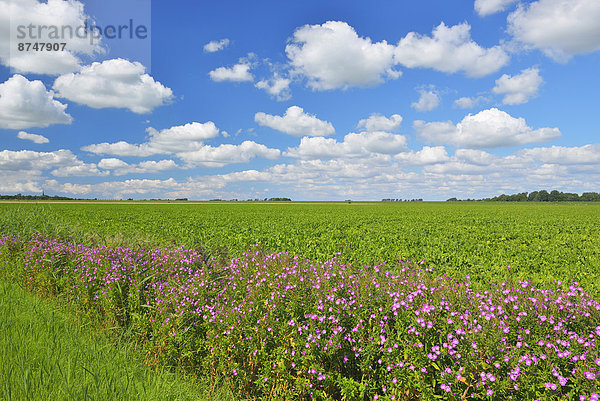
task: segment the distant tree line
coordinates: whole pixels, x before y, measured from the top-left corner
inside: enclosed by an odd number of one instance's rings
[[[420,198],[418,199],[409,199],[411,200],[405,199],[406,200],[400,199],[387,198],[380,200],[383,202],[420,202],[424,200]]]
[[[251,201],[255,202],[264,201],[291,201],[291,199],[290,198],[282,197],[274,197],[272,198],[266,198],[262,199],[262,200],[257,198],[255,199],[248,199],[245,201]],[[210,199],[211,202],[238,202],[239,200],[238,199],[234,199],[226,200],[217,198],[215,199]]]
[[[574,193],[566,193],[555,190],[549,192],[545,190],[540,190],[542,191],[525,192],[509,195],[504,194],[490,198],[479,199],[482,201],[491,201],[514,202],[574,202],[578,201],[587,202],[593,202],[600,201],[600,194],[595,192],[586,192],[581,195]],[[451,198],[446,201],[460,201],[456,198]]]
[[[23,195],[19,193],[15,195],[0,195],[0,200],[86,200],[84,199],[79,199],[61,196],[38,195]]]
[[[455,197],[453,197],[446,200],[447,201],[449,202],[454,201],[481,201],[484,199],[473,199],[469,198],[465,199],[459,199]]]
[[[92,199],[80,198],[73,198],[62,196],[50,196],[45,194],[39,195],[24,195],[20,193],[14,195],[4,195],[0,194],[0,200],[59,200],[63,201],[70,200],[76,201],[91,200],[97,200],[97,198]],[[254,199],[249,199],[246,201],[275,201],[279,202],[284,201],[291,201],[291,199],[286,197],[272,197],[274,198]],[[222,200],[224,199],[212,199],[209,201],[230,202],[238,202],[238,199]],[[156,201],[170,201],[170,199],[162,199],[154,198],[152,199],[145,199],[143,200]],[[188,198],[176,198],[175,201],[188,201]],[[133,198],[128,198],[127,201],[133,201]]]

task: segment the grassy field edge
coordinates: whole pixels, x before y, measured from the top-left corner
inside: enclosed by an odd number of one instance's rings
[[[193,383],[189,377],[185,377],[180,373],[161,370],[152,370],[144,365],[140,357],[126,340],[112,341],[93,327],[90,320],[78,312],[75,306],[59,302],[55,299],[43,299],[23,289],[17,284],[0,277],[0,366],[0,399],[7,401],[16,400],[129,400],[222,400],[231,399],[226,390],[216,385]]]

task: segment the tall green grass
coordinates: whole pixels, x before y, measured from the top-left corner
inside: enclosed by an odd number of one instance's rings
[[[77,309],[73,306],[44,301],[15,285],[0,278],[0,400],[7,401],[40,400],[104,400],[108,401],[131,400],[154,400],[158,401],[179,400],[227,400],[232,399],[229,393],[217,383],[195,383],[180,372],[163,370],[152,370],[144,365],[140,356],[132,348],[132,344],[123,339],[117,342],[111,341],[92,326],[89,319],[77,314]]]
[[[12,204],[10,208],[0,204],[0,235],[13,235],[24,239],[33,237],[40,233],[46,234],[53,238],[65,241],[88,245],[124,246],[145,248],[153,245],[156,241],[148,234],[140,231],[123,233],[118,231],[108,233],[86,227],[85,215],[74,218],[70,218],[60,211],[56,211],[48,205],[28,204]]]

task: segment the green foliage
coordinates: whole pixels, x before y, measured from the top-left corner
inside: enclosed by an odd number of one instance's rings
[[[79,234],[74,227],[62,219],[59,214],[47,207],[23,204],[4,204],[0,206],[0,233],[16,235],[20,237],[25,238],[35,235],[42,232],[57,238],[60,238],[77,240],[81,239]]]

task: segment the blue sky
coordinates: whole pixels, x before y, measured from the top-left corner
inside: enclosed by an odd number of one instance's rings
[[[41,193],[104,199],[134,198],[247,199],[285,196],[297,200],[376,200],[387,198],[442,200],[452,197],[475,198],[542,189],[556,189],[573,192],[600,191],[600,143],[598,136],[600,41],[600,3],[596,0],[504,0],[392,2],[314,1],[200,2],[126,1],[0,0],[0,194]],[[104,32],[96,37],[50,37],[50,27],[38,38],[31,34],[42,26],[79,27],[86,23]],[[64,51],[19,51],[19,44],[41,42],[66,43]],[[128,25],[118,38],[108,26]],[[141,34],[129,39],[129,26]]]

